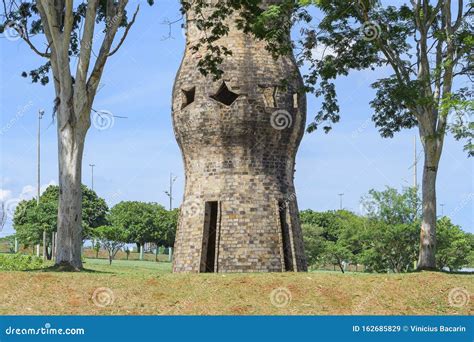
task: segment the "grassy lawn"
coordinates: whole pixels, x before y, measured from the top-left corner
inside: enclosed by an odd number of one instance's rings
[[[114,260],[111,266],[107,259],[86,259],[84,265],[84,269],[91,271],[102,272],[140,277],[141,276],[147,277],[171,273],[171,263],[167,262],[142,261],[134,260]]]
[[[254,274],[171,274],[171,264],[163,262],[115,260],[110,267],[106,259],[86,259],[85,267],[88,271],[77,273],[64,273],[45,270],[26,272],[0,272],[0,314],[55,314],[127,315],[134,314],[164,315],[185,314],[212,315],[259,314],[281,315],[382,314],[422,315],[441,314],[474,314],[474,276],[429,272],[405,274],[378,274],[325,272]],[[449,301],[449,294],[454,288],[458,294],[471,296],[470,301],[461,306],[452,306]]]

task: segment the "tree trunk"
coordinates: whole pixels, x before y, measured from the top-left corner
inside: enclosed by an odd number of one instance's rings
[[[337,262],[340,269],[342,273],[345,273],[344,268],[342,264],[342,261],[338,259]]]
[[[81,177],[82,161],[86,129],[81,131],[71,120],[65,123],[58,122],[58,146],[59,168],[59,202],[58,215],[57,248],[56,265],[77,270],[82,269],[81,251],[82,243],[82,200]],[[62,108],[59,110],[72,110],[69,108]]]
[[[436,269],[435,255],[436,249],[436,180],[440,153],[437,139],[431,138],[424,138],[424,163],[422,185],[422,219],[420,237],[420,248],[417,270],[432,270]]]
[[[112,263],[113,258],[112,255],[109,254],[109,265],[113,264]]]

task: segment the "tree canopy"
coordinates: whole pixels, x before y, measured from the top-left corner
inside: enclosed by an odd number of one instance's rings
[[[458,225],[454,225],[448,217],[443,217],[438,220],[438,238],[437,265],[439,269],[457,270],[470,263],[470,257],[474,250],[474,238],[473,234],[464,232]]]
[[[28,244],[37,244],[41,242],[43,237],[43,231],[47,231],[48,244],[50,241],[51,233],[57,231],[57,217],[58,209],[59,187],[51,184],[43,193],[40,197],[40,201],[38,206],[36,199],[26,200],[19,203],[15,211],[13,222],[13,226],[16,232],[16,235],[21,243]],[[99,197],[94,191],[82,184],[82,211],[83,239],[90,238],[92,230],[107,223],[106,216],[109,209],[104,199]]]
[[[414,188],[408,188],[400,192],[392,188],[388,188],[382,191],[370,190],[368,194],[362,198],[362,203],[366,210],[366,216],[359,216],[345,210],[322,212],[315,212],[311,210],[304,210],[300,214],[306,253],[308,258],[308,263],[314,267],[331,264],[336,265],[344,272],[344,263],[363,264],[367,272],[406,272],[414,270],[418,249],[418,229],[420,217],[415,209],[419,209],[420,201]],[[453,225],[448,217],[443,217],[438,219],[439,231],[439,242],[436,254],[438,268],[453,271],[470,264],[473,250],[473,234],[462,231],[459,226]]]
[[[93,233],[94,238],[97,238],[100,244],[103,248],[107,250],[109,257],[109,264],[112,264],[112,261],[119,250],[124,247],[128,238],[127,233],[124,229],[116,227],[110,226],[102,226],[95,229]]]
[[[174,240],[177,222],[178,210],[168,211],[162,206],[156,203],[149,203],[134,201],[125,201],[117,204],[110,211],[109,219],[111,225],[127,232],[127,242],[142,245],[146,242],[154,242],[160,245],[165,245],[170,246],[174,244]]]
[[[357,262],[357,255],[361,252],[362,246],[362,241],[358,238],[363,231],[363,227],[365,223],[364,219],[348,211],[343,210],[323,212],[321,213],[310,210],[305,210],[300,213],[304,240],[309,264],[336,264],[344,273],[344,263]]]

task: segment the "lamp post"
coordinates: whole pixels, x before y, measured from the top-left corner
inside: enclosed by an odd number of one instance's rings
[[[342,200],[344,193],[341,193],[337,195],[340,197],[340,210],[344,209],[343,208],[343,206],[342,202],[343,204]]]
[[[39,206],[40,202],[40,195],[41,177],[40,168],[41,152],[40,154],[41,148],[40,140],[41,134],[41,120],[44,114],[44,110],[40,109],[38,112],[38,119],[37,140],[37,206]],[[43,230],[43,260],[46,260],[46,230]],[[39,244],[38,246],[38,254],[39,252]]]
[[[172,193],[173,195],[173,183],[176,181],[177,177],[178,176],[174,176],[173,173],[170,173],[169,186],[169,191],[165,191],[165,193],[169,198],[169,210],[171,211],[173,208],[172,202],[173,198]]]
[[[93,164],[89,164],[89,165],[91,168],[91,190],[94,191],[94,167],[97,165]]]

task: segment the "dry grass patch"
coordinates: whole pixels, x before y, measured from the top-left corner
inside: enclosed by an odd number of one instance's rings
[[[340,274],[335,272],[248,274],[171,274],[169,263],[129,261],[116,261],[109,267],[104,260],[88,260],[86,264],[87,272],[0,272],[0,314],[31,314],[62,315],[66,314],[93,315],[187,315],[191,314],[202,315],[324,315],[378,314],[413,315],[473,315],[474,276],[428,272],[405,274],[375,274],[353,273]],[[471,297],[463,306],[452,306],[449,301],[449,294],[454,288]]]

